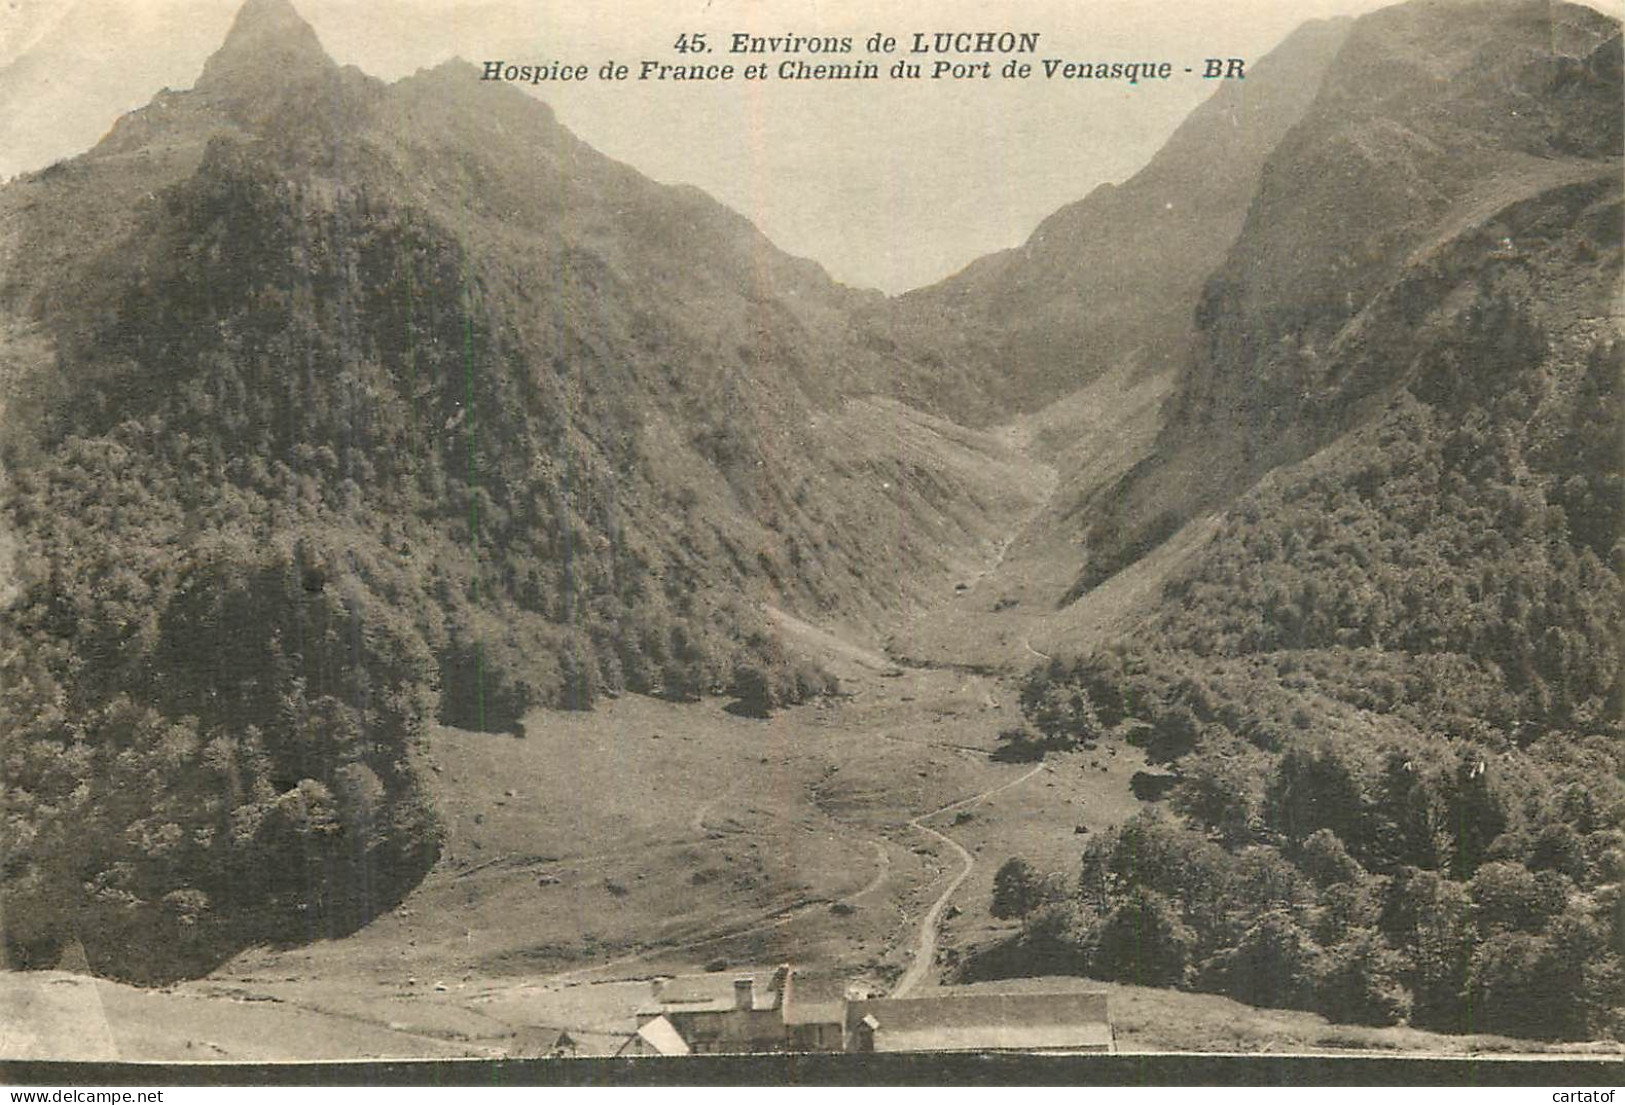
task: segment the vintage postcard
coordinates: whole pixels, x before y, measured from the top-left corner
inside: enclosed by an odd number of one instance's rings
[[[1622,738],[1622,63],[1618,8],[1547,0],[682,1],[592,5],[553,0],[10,0],[0,14],[0,1055],[22,1082],[72,1063],[218,1064],[222,1074],[338,1060],[490,1061],[514,1080],[780,1080],[1227,1081],[1264,1056],[1571,1062],[1619,1061],[1625,1030],[1625,748]]]

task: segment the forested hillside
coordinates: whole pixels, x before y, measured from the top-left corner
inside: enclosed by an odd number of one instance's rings
[[[246,942],[347,932],[398,898],[434,861],[437,835],[413,762],[433,722],[508,733],[531,706],[582,708],[624,689],[677,698],[729,692],[755,713],[829,689],[823,673],[786,655],[761,615],[764,602],[863,626],[892,604],[941,586],[950,563],[993,543],[1012,500],[989,444],[921,417],[891,442],[872,433],[886,366],[834,324],[854,296],[697,191],[659,186],[579,143],[538,103],[458,62],[389,86],[335,65],[284,0],[251,0],[192,91],[162,93],[87,154],[17,181],[0,194],[0,332],[7,566],[0,738],[7,790],[3,831],[5,935],[12,962],[47,963],[77,934],[98,971],[149,979],[196,971]]]
[[[1239,503],[1197,564],[1165,587],[1162,615],[1142,632],[1096,655],[1035,671],[1022,696],[1029,729],[1011,738],[1037,750],[1124,739],[1172,768],[1171,817],[1153,816],[1092,843],[1084,856],[1077,905],[1032,917],[1014,970],[1055,969],[1213,990],[1259,1004],[1308,1009],[1359,1023],[1411,1022],[1443,1031],[1582,1038],[1618,1033],[1625,994],[1619,951],[1625,932],[1625,763],[1619,644],[1625,623],[1617,541],[1622,417],[1619,346],[1597,346],[1563,387],[1531,365],[1498,407],[1527,402],[1530,389],[1557,393],[1500,433],[1477,401],[1436,406],[1406,393],[1385,420],[1325,462],[1282,476]],[[1603,445],[1551,454],[1552,441]]]
[[[1124,514],[1099,518],[1076,599],[1145,552],[1197,511],[1224,508],[1210,541],[1166,579],[1145,622],[1110,645],[1034,671],[1023,694],[1026,725],[1009,733],[1012,756],[1114,739],[1139,745],[1173,774],[1165,810],[1091,841],[1074,873],[1074,898],[1031,912],[1024,933],[971,968],[985,972],[1056,969],[1221,992],[1258,1004],[1315,1010],[1340,1020],[1560,1038],[1618,1035],[1625,1003],[1625,755],[1620,640],[1624,626],[1621,354],[1615,320],[1621,276],[1620,136],[1601,105],[1620,99],[1619,25],[1584,8],[1429,2],[1382,11],[1356,23],[1317,103],[1270,161],[1247,229],[1208,288],[1198,320],[1207,340],[1176,387],[1159,450],[1115,488]]]

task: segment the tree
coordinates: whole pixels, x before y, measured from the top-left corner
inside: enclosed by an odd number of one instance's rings
[[[1560,1007],[1572,1000],[1572,993],[1563,988],[1563,977],[1551,974],[1552,948],[1548,939],[1522,932],[1500,932],[1490,936],[1474,950],[1466,1007],[1472,1012],[1468,1030],[1500,1032],[1523,1036],[1548,1036],[1561,1034],[1561,1023],[1569,1017]]]
[[[1323,969],[1323,951],[1285,910],[1272,910],[1264,915],[1250,928],[1236,947],[1221,954],[1204,972],[1203,988],[1212,988],[1253,1005],[1278,1008],[1310,1009],[1315,1006],[1317,982]]]
[[[1204,738],[1202,748],[1180,760],[1180,780],[1171,800],[1174,808],[1197,822],[1217,832],[1227,847],[1238,847],[1252,842],[1260,835],[1261,823],[1257,778],[1262,772],[1263,755],[1233,737],[1221,742],[1212,735]]]
[[[1203,732],[1203,722],[1190,706],[1181,701],[1170,706],[1159,714],[1149,729],[1140,731],[1134,741],[1145,748],[1148,758],[1156,762],[1171,762],[1196,748]]]
[[[1330,829],[1346,844],[1351,844],[1356,852],[1362,851],[1366,834],[1366,804],[1363,789],[1353,767],[1341,750],[1327,742],[1313,748],[1298,743],[1289,748],[1278,763],[1265,795],[1265,817],[1270,826],[1295,842],[1304,840],[1320,829]]]
[[[1044,881],[1026,860],[1020,857],[1011,857],[1000,866],[994,877],[991,913],[994,918],[1003,920],[1024,918],[1035,910],[1044,901]]]
[[[746,662],[739,665],[728,690],[737,700],[728,707],[731,712],[743,716],[757,718],[768,718],[777,703],[777,695],[770,675],[759,664]]]
[[[1176,906],[1166,897],[1142,886],[1130,890],[1099,927],[1093,971],[1103,977],[1141,985],[1185,985],[1197,936],[1183,921]]]
[[[1567,880],[1549,871],[1538,876],[1517,862],[1498,861],[1481,865],[1468,885],[1477,931],[1482,935],[1497,931],[1540,932],[1545,928],[1549,917],[1562,912],[1567,901]]]
[[[1413,1019],[1419,1024],[1451,1032],[1469,1031],[1468,1015],[1470,1007],[1464,1000],[1469,979],[1473,942],[1469,901],[1465,888],[1433,871],[1405,868],[1390,882],[1379,926],[1391,946],[1405,950],[1408,960],[1407,980],[1414,997]]]
[[[1478,749],[1462,749],[1452,773],[1447,777],[1443,788],[1449,827],[1453,837],[1453,846],[1448,865],[1452,876],[1459,879],[1470,879],[1486,857],[1491,845],[1510,825],[1509,805],[1496,772]]]
[[[1094,705],[1087,691],[1075,683],[1053,682],[1041,687],[1030,687],[1022,694],[1022,707],[1028,718],[1046,737],[1063,745],[1070,746],[1101,735],[1102,727]]]
[[[1331,948],[1349,939],[1356,930],[1376,927],[1381,917],[1387,880],[1379,877],[1367,877],[1355,883],[1335,883],[1320,890],[1318,903],[1312,914],[1312,934],[1323,947]]]
[[[1322,888],[1342,883],[1357,884],[1365,875],[1363,868],[1348,852],[1340,838],[1329,829],[1319,829],[1302,843],[1298,857],[1298,867]]]
[[[1433,777],[1418,760],[1402,751],[1394,750],[1385,756],[1376,805],[1377,825],[1374,835],[1374,850],[1382,870],[1407,866],[1430,869],[1440,867],[1449,853],[1448,814]]]
[[[1317,984],[1315,1008],[1334,1021],[1375,1025],[1389,1025],[1401,1021],[1410,1011],[1410,997],[1400,982],[1403,960],[1372,928],[1358,928],[1350,931],[1341,943],[1327,950]]]

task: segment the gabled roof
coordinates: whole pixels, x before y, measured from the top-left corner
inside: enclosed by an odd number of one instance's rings
[[[531,1026],[518,1029],[514,1035],[513,1050],[543,1054],[556,1049],[573,1047],[577,1044],[565,1029],[540,1026]]]
[[[669,1020],[664,1017],[658,1017],[640,1026],[636,1034],[654,1051],[660,1055],[690,1055],[690,1047]]]

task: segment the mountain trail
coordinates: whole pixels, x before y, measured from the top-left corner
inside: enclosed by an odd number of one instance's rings
[[[920,831],[945,844],[959,856],[962,867],[926,912],[920,924],[920,933],[911,964],[891,991],[894,998],[905,998],[924,981],[934,964],[938,943],[938,928],[942,917],[953,895],[974,870],[975,860],[972,854],[952,838],[923,823],[930,818],[978,804],[1002,792],[1020,785],[1046,770],[1046,765],[1040,764],[1015,779],[921,815],[908,822],[909,827]]]

